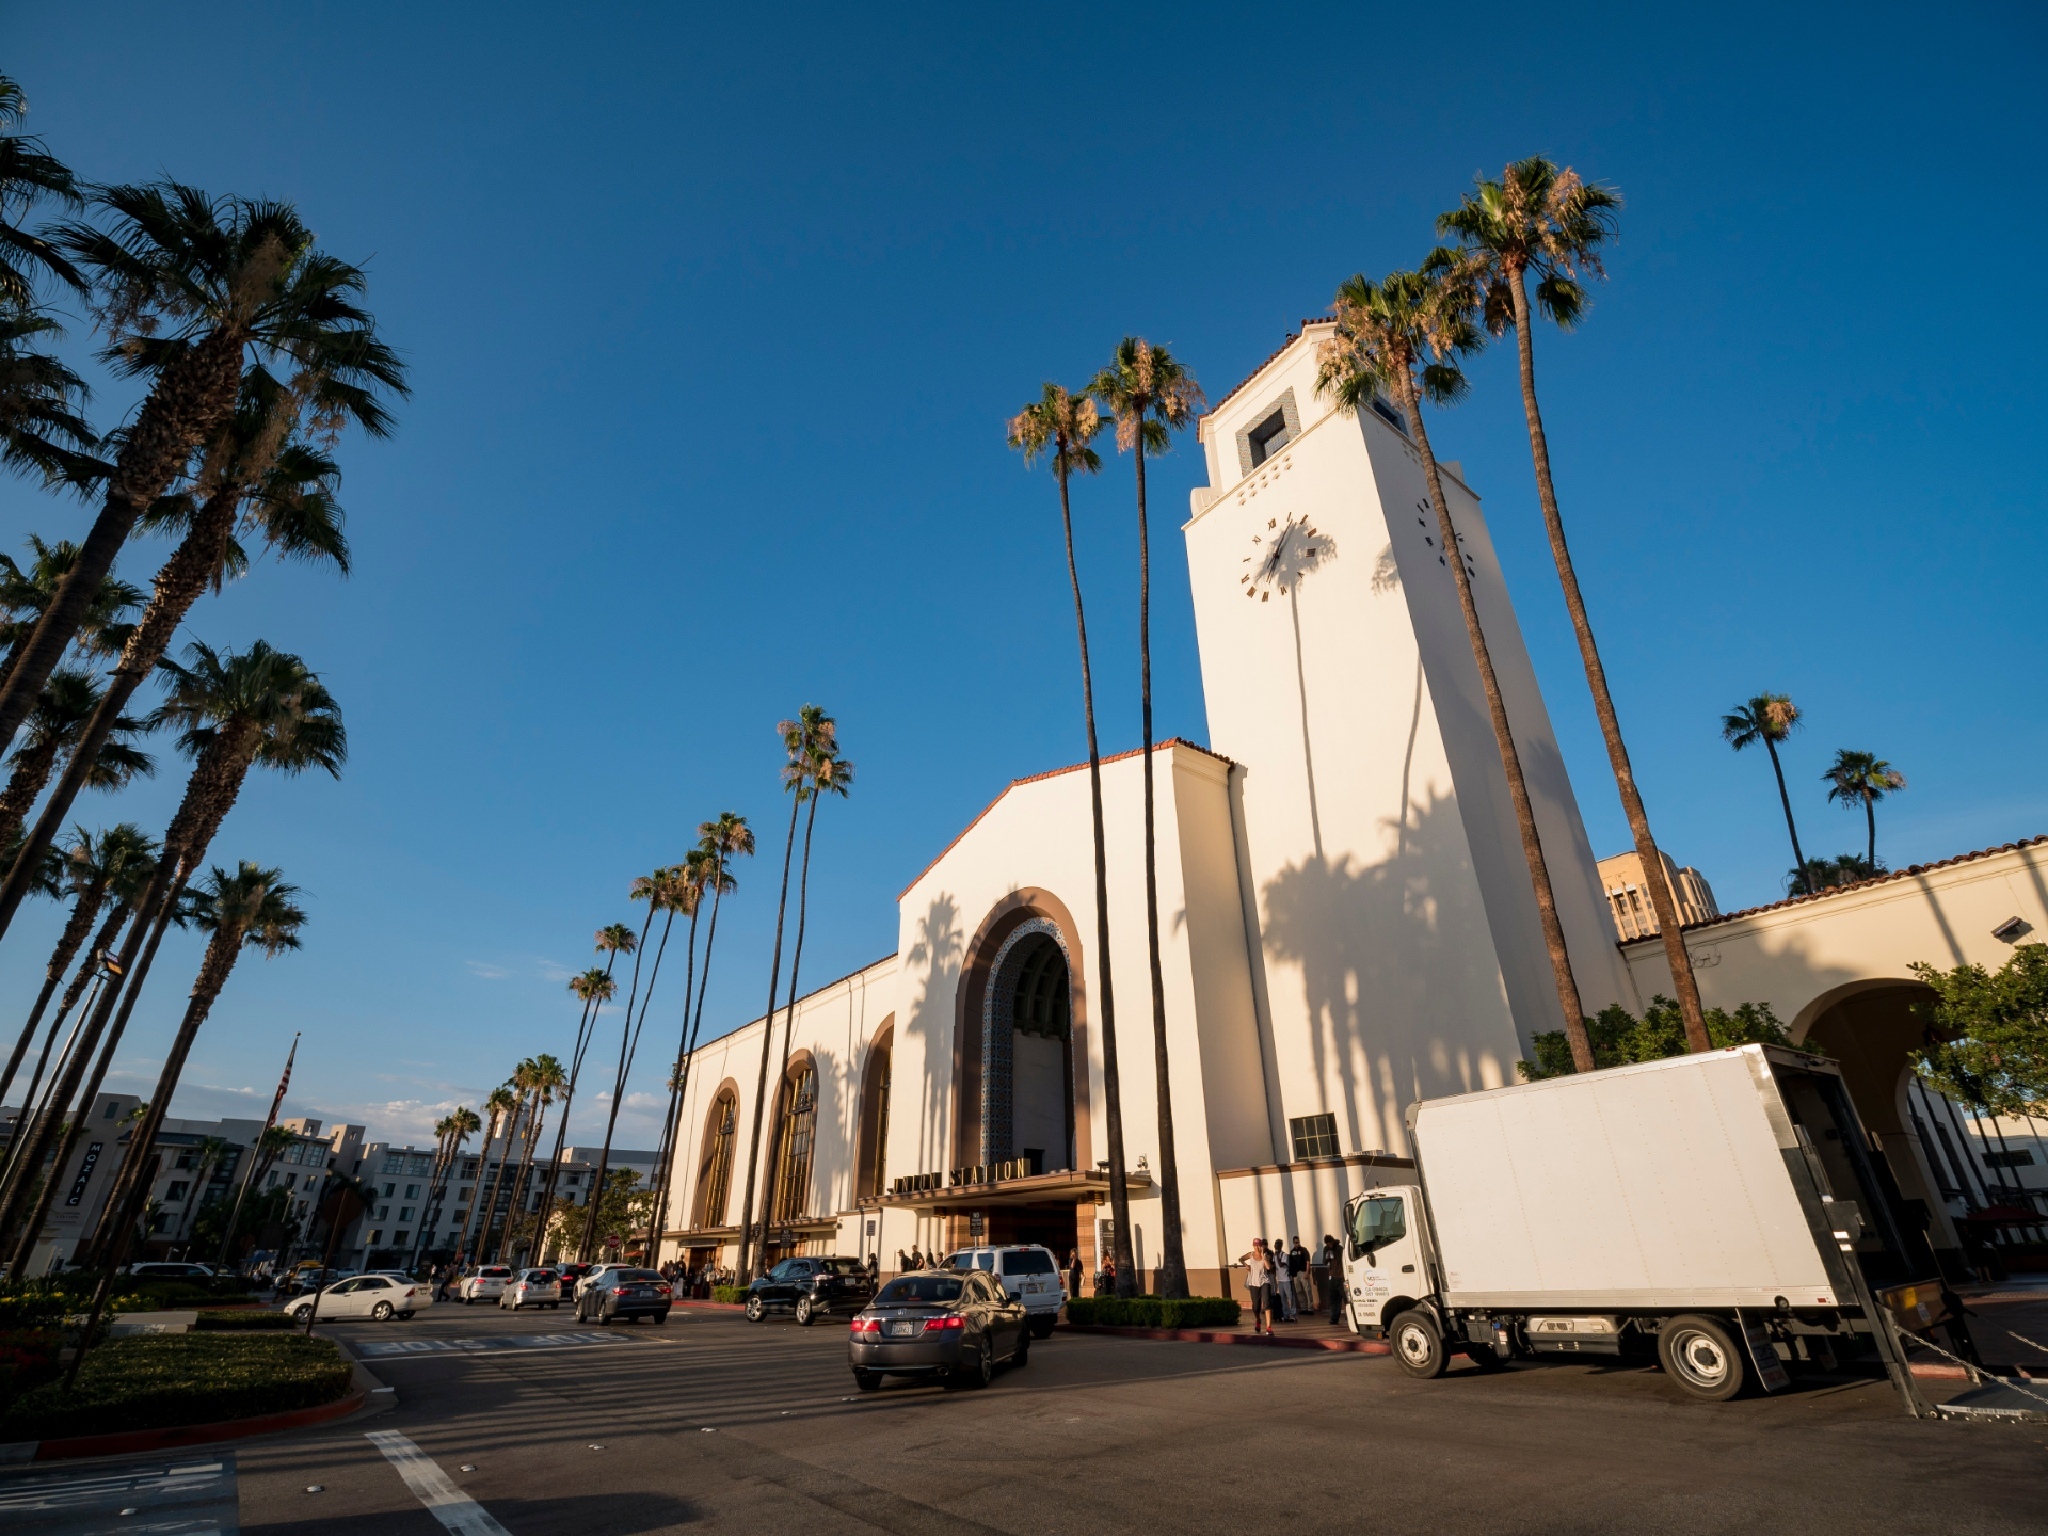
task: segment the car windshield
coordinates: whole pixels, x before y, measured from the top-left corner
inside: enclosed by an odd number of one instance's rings
[[[878,1306],[948,1303],[960,1299],[964,1282],[959,1276],[940,1273],[925,1273],[901,1277],[890,1282],[877,1297]]]
[[[614,1272],[613,1278],[617,1281],[635,1283],[661,1283],[663,1277],[656,1272],[643,1269],[625,1269]]]
[[[545,1270],[528,1271],[523,1278],[529,1282],[537,1284],[546,1284],[555,1282],[557,1277],[553,1271]]]
[[[1033,1249],[1009,1252],[1001,1256],[1001,1272],[1005,1275],[1054,1274],[1056,1270],[1050,1254],[1044,1250]]]
[[[488,1267],[479,1271],[480,1277],[485,1278],[509,1278],[511,1273],[508,1268],[498,1267]]]
[[[866,1273],[865,1266],[860,1261],[852,1259],[835,1258],[822,1261],[819,1266],[822,1272],[837,1275],[862,1275]]]

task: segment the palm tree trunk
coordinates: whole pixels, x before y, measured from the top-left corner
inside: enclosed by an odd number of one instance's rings
[[[1061,464],[1058,471],[1064,539],[1075,608],[1082,679],[1090,781],[1095,885],[1096,942],[1104,1066],[1105,1117],[1114,1249],[1119,1276],[1132,1269],[1128,1193],[1122,1131],[1120,1078],[1113,992],[1106,865],[1106,843],[1100,755],[1084,607],[1074,546],[1067,469]],[[1069,1085],[1069,1092],[1086,1092],[1086,1063],[1075,1063],[1082,1086]]]
[[[482,1199],[489,1170],[490,1150],[502,1126],[498,1112],[494,1111],[483,1127],[484,1141],[480,1144],[479,1163],[473,1188],[470,1206],[463,1221],[454,1262],[458,1266],[472,1255],[471,1240],[483,1203]]]
[[[30,811],[47,783],[63,744],[61,737],[53,733],[48,739],[17,751],[14,760],[14,769],[0,795],[0,850],[14,843]],[[23,868],[25,882],[32,882],[43,850],[18,850],[13,866]],[[28,864],[21,863],[24,855],[31,859]]]
[[[146,926],[138,909],[123,948],[126,987],[118,989],[112,980],[103,985],[91,1017],[74,1048],[73,1058],[52,1095],[53,1106],[72,1105],[70,1125],[55,1164],[62,1169],[85,1134],[87,1120],[173,913],[173,904],[163,903],[155,922]],[[54,1178],[44,1191],[22,1234],[15,1259],[14,1276],[23,1276],[36,1236],[47,1217],[54,1196]],[[52,1115],[40,1133],[41,1146],[30,1149],[39,1161],[63,1117]],[[11,1208],[0,1208],[0,1233],[6,1233],[9,1221],[20,1206],[19,1184],[8,1196]],[[96,1043],[101,1048],[81,1093],[78,1078]],[[118,1012],[108,1016],[118,998]]]
[[[1444,562],[1452,574],[1511,797],[1552,970],[1575,1072],[1589,1072],[1596,1068],[1585,1021],[1522,768],[1480,620],[1433,451],[1428,441],[1412,375],[1403,367],[1394,378],[1415,444],[1418,448],[1437,518]]]
[[[601,1193],[608,1173],[609,1151],[630,1065],[632,1045],[636,1043],[633,1025],[645,939],[654,917],[654,900],[650,897],[649,908],[635,952],[635,966],[628,1004],[623,1021],[620,1058],[593,1188]],[[595,1223],[587,1221],[583,1244],[579,1248],[579,1262],[591,1261],[590,1243]]]
[[[49,1062],[51,1049],[81,991],[91,982],[96,989],[85,993],[85,1012],[89,1014],[98,997],[97,984],[92,981],[99,973],[96,967],[87,966],[76,975],[51,1026],[26,1091],[21,1098],[22,1107],[14,1135],[4,1153],[0,1153],[0,1181],[11,1173],[14,1158],[32,1142],[34,1127],[51,1111],[54,1094],[44,1090],[43,1073]],[[56,1071],[61,1075],[72,1057],[84,1015],[80,1016],[58,1055]],[[0,1239],[0,1256],[5,1254],[4,1239]]]
[[[656,1182],[650,1208],[650,1221],[647,1252],[657,1256],[660,1234],[665,1231],[666,1214],[671,1184],[677,1122],[681,1107],[681,1086],[686,1077],[691,1007],[695,989],[695,941],[699,908],[693,905],[686,946],[686,979],[682,1013],[684,1028],[680,1031],[677,1059],[669,1077],[671,1095],[658,1144],[656,1164]]]
[[[1868,834],[1868,844],[1867,861],[1873,873],[1876,869],[1875,844],[1874,797],[1866,793],[1864,800],[1866,811]]]
[[[62,828],[78,793],[84,788],[101,751],[134,693],[156,668],[194,603],[222,568],[241,498],[239,490],[223,490],[208,499],[178,548],[155,576],[153,597],[107,680],[106,690],[15,863],[0,886],[0,936],[4,936],[20,904],[31,888],[34,867]]]
[[[1658,924],[1690,1052],[1711,1050],[1696,979],[1662,857],[1653,838],[1569,550],[1556,499],[1547,442],[1535,390],[1531,318],[1522,269],[1511,272],[1522,393],[1540,503],[1552,553],[1574,629],[1609,760]]]
[[[240,381],[243,339],[240,329],[222,327],[201,339],[167,368],[150,391],[117,460],[99,515],[0,689],[0,751],[9,744],[76,633],[139,516],[160,496],[200,443],[207,441],[231,415]],[[0,933],[11,914],[0,906]]]
[[[1766,734],[1763,739],[1771,759],[1792,846],[1794,853],[1799,885],[1803,893],[1812,894],[1814,890],[1809,872],[1797,834],[1784,775],[1773,738]]]
[[[1152,705],[1149,635],[1149,538],[1143,434],[1139,432],[1135,454],[1138,506],[1140,597],[1141,716],[1143,779],[1143,815],[1148,953],[1154,1039],[1162,1233],[1161,1244],[1161,1294],[1172,1299],[1188,1296],[1174,1137],[1165,998],[1159,936],[1156,853]],[[1133,1265],[1128,1289],[1124,1283],[1126,1267],[1119,1259],[1119,1293],[1136,1294],[1138,1278]]]
[[[519,1169],[513,1181],[511,1198],[505,1229],[498,1252],[501,1260],[506,1246],[512,1244],[516,1219],[522,1215],[532,1165],[534,1148],[544,1123],[547,1104],[542,1091],[536,1088],[533,1106],[530,1112]],[[529,1258],[530,1263],[538,1263],[536,1253]]]
[[[777,1080],[779,1086],[786,1078],[791,1053],[794,1012],[798,996],[800,962],[806,929],[808,868],[816,813],[822,794],[814,790],[807,813],[799,880],[799,917],[792,953],[792,967],[784,1015],[783,1044]],[[774,1192],[780,1171],[780,1140],[778,1136],[770,1144],[761,1202],[761,1223],[764,1248],[773,1213]]]
[[[77,954],[104,900],[106,889],[105,883],[96,882],[80,892],[46,966],[46,976],[29,1016],[0,1076],[0,1104],[4,1104],[19,1068],[49,1002]],[[92,968],[89,964],[82,974],[89,974]],[[52,1036],[58,1027],[53,1023]]]
[[[557,1135],[548,1170],[542,1206],[543,1212],[551,1215],[556,1197],[569,1115],[587,1046],[595,1009],[594,999],[587,999],[580,1019],[567,1082],[562,1096],[562,1111],[558,1120]]]
[[[767,1089],[767,1074],[779,982],[789,879],[801,796],[801,785],[792,800],[792,813],[787,835],[771,967],[771,977],[751,1131],[747,1181],[741,1208],[741,1228],[736,1281],[743,1286],[752,1280],[752,1215],[757,1182],[761,1133]]]

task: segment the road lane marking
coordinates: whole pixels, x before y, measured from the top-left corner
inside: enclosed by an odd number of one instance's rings
[[[140,1532],[178,1532],[182,1536],[235,1536],[239,1526],[234,1457],[228,1455],[180,1460],[157,1459],[83,1470],[43,1471],[0,1478],[0,1528],[35,1536],[82,1536],[114,1530]]]
[[[441,1468],[408,1437],[395,1431],[372,1432],[366,1436],[397,1469],[403,1480],[431,1515],[453,1536],[511,1536],[479,1503],[454,1485]]]
[[[351,1341],[351,1346],[359,1356],[366,1358],[386,1358],[439,1353],[476,1353],[564,1349],[631,1344],[631,1340],[618,1334],[605,1333],[564,1333],[445,1339],[388,1339]]]

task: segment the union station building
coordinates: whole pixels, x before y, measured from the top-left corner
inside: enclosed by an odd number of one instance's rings
[[[1211,749],[1173,739],[1155,747],[1160,927],[1186,1261],[1195,1294],[1225,1294],[1225,1271],[1257,1235],[1318,1241],[1340,1227],[1345,1199],[1404,1168],[1404,1111],[1410,1102],[1512,1083],[1533,1035],[1563,1026],[1499,760],[1446,559],[1465,560],[1526,771],[1577,980],[1589,1012],[1618,1001],[1635,1013],[1670,984],[1658,938],[1624,926],[1595,860],[1476,495],[1454,461],[1442,466],[1462,549],[1440,549],[1417,453],[1390,412],[1340,413],[1314,389],[1322,322],[1309,322],[1199,423],[1207,474],[1184,524]],[[763,1177],[772,1176],[769,1252],[877,1253],[886,1273],[901,1252],[943,1253],[968,1241],[1039,1242],[1094,1266],[1109,1242],[1100,982],[1088,773],[1084,764],[1013,781],[899,896],[896,952],[800,998],[763,1140]],[[1933,1104],[1909,1082],[1906,1052],[1920,1041],[1911,962],[2002,964],[2020,938],[2048,931],[2048,840],[2040,839],[1685,927],[1707,1005],[1769,1002],[1794,1035],[1841,1059],[1861,1113],[1907,1198],[1924,1201],[1938,1246],[1952,1246],[1968,1194]],[[1141,762],[1136,752],[1104,760],[1110,943],[1134,1249],[1148,1283],[1160,1257],[1155,1068],[1143,892]],[[763,1020],[699,1047],[682,1107],[663,1259],[734,1262]]]

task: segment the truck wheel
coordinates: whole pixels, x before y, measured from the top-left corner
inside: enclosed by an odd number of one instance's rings
[[[1419,1379],[1433,1379],[1443,1375],[1447,1367],[1446,1353],[1438,1327],[1429,1315],[1419,1310],[1402,1312],[1394,1319],[1388,1331],[1395,1359],[1406,1374]]]
[[[1734,1338],[1731,1330],[1722,1321],[1702,1315],[1682,1315],[1666,1321],[1658,1332],[1659,1363],[1688,1395],[1715,1402],[1730,1400],[1743,1390],[1748,1375],[1742,1347]]]

